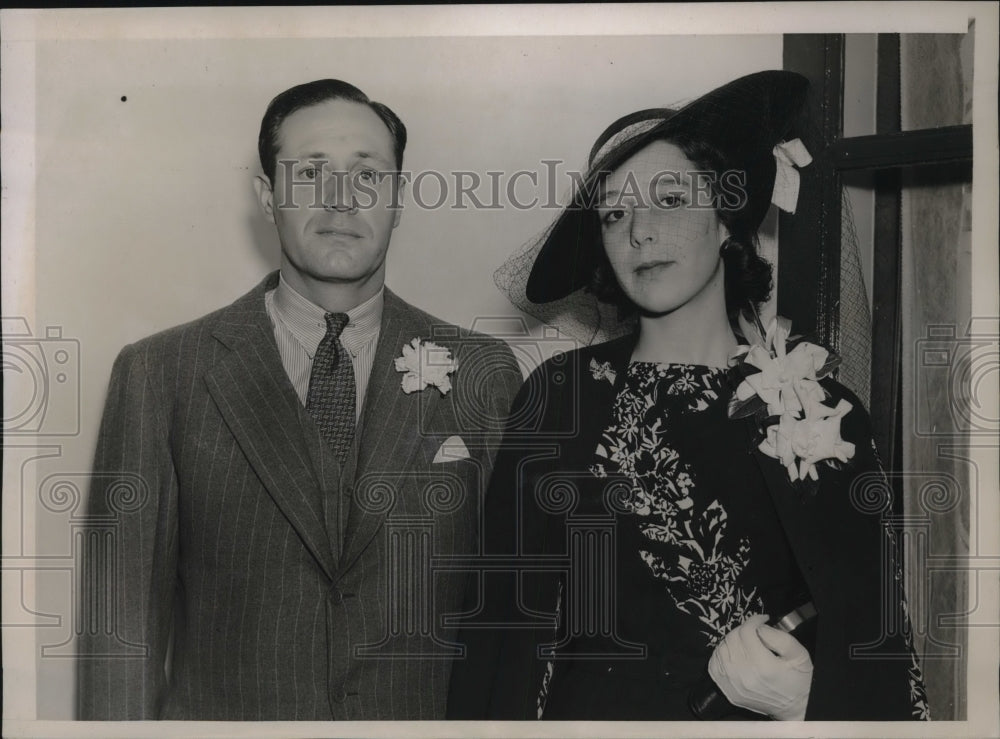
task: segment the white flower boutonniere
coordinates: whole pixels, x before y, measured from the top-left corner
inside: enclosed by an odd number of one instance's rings
[[[589,367],[592,375],[595,380],[602,380],[606,379],[610,384],[614,385],[617,373],[611,366],[611,363],[607,361],[603,362],[598,362],[596,358],[592,358]]]
[[[403,355],[394,359],[396,371],[404,373],[401,384],[404,392],[409,394],[433,385],[445,396],[452,388],[449,375],[457,370],[458,366],[448,349],[429,341],[423,341],[419,338],[413,338],[409,344],[403,346]]]
[[[824,403],[827,394],[819,382],[839,364],[839,359],[823,348],[809,342],[789,340],[790,322],[783,318],[773,318],[762,338],[759,330],[741,319],[741,327],[747,339],[754,343],[738,350],[731,361],[741,380],[729,407],[730,418],[739,418],[756,415],[761,425],[762,438],[758,446],[761,452],[780,461],[787,469],[791,480],[818,480],[817,462],[833,465],[849,461],[854,455],[855,446],[839,437],[841,420],[852,408],[851,403],[842,399],[834,409]]]

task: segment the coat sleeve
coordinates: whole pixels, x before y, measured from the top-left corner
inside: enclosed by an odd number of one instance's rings
[[[452,672],[446,718],[472,720],[494,719],[519,720],[534,719],[533,704],[541,678],[535,679],[540,663],[534,657],[533,641],[538,631],[532,627],[504,628],[518,619],[515,605],[518,601],[518,581],[513,572],[473,573],[468,582],[465,612],[471,624],[463,627],[458,636],[466,654],[455,661]],[[525,515],[520,501],[525,494],[521,461],[527,454],[526,443],[537,444],[541,437],[527,432],[540,426],[543,414],[538,390],[544,386],[544,366],[525,381],[513,401],[509,419],[497,456],[484,504],[484,531],[482,551],[486,558],[509,556],[527,549],[540,549],[543,523],[535,516]]]
[[[487,468],[486,474],[492,473],[507,420],[510,416],[512,406],[521,386],[521,372],[509,346],[504,341],[497,341],[490,345],[481,362],[485,362],[489,369],[483,379],[488,388],[488,419],[484,419],[484,424],[490,431],[485,438]]]
[[[166,665],[176,581],[176,500],[177,484],[169,447],[168,415],[150,379],[148,353],[136,345],[125,348],[114,363],[96,451],[89,493],[87,523],[82,536],[78,676],[79,719],[88,720],[134,720],[158,718],[166,687]]]
[[[898,542],[890,520],[891,494],[873,442],[870,420],[861,402],[841,386],[835,386],[834,399],[845,398],[854,406],[842,421],[842,438],[855,444],[855,458],[840,471],[820,465],[818,490],[801,504],[813,519],[810,526],[821,554],[812,564],[826,584],[813,593],[820,616],[813,684],[806,719],[896,720],[929,718],[923,681],[914,650],[904,590]]]

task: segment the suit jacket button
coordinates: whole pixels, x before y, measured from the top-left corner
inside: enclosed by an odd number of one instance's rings
[[[333,587],[330,594],[332,602],[335,604],[339,604],[343,602],[343,594],[339,588]]]
[[[347,695],[345,690],[342,689],[335,692],[332,697],[334,701],[338,703],[342,703],[346,701]]]

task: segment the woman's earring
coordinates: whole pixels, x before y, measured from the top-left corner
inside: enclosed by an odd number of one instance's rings
[[[738,245],[733,241],[731,237],[727,237],[722,243],[720,247],[719,252],[720,256],[725,257],[727,253],[729,253],[736,249]]]

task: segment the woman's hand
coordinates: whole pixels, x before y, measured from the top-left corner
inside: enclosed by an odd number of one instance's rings
[[[750,618],[731,632],[718,644],[709,661],[709,674],[729,701],[734,705],[767,715],[777,720],[802,720],[805,715],[813,669],[811,659],[806,648],[791,635],[766,625],[767,615],[757,615]]]

